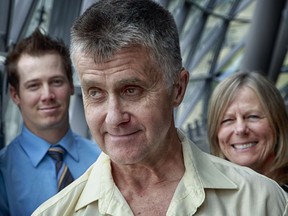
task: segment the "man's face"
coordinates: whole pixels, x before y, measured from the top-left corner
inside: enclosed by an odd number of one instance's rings
[[[147,161],[153,161],[169,146],[170,136],[169,131],[174,128],[173,115],[173,108],[176,104],[161,71],[152,64],[148,57],[146,50],[137,47],[133,47],[122,50],[114,55],[112,58],[102,64],[94,62],[93,56],[89,56],[80,54],[76,55],[76,65],[82,88],[85,112],[88,125],[94,138],[105,153],[109,155],[112,161],[122,164],[132,164]]]
[[[62,128],[66,129],[68,125],[68,112],[70,97],[73,92],[73,84],[69,83],[67,76],[63,68],[60,56],[57,54],[46,54],[41,56],[37,56],[24,55],[20,58],[17,66],[19,75],[19,93],[12,86],[10,89],[11,96],[13,100],[19,107],[25,124],[32,132],[37,133],[37,131],[55,128]]]

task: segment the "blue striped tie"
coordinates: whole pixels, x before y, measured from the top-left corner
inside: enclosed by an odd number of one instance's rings
[[[58,191],[60,191],[74,180],[68,168],[64,162],[63,164],[63,159],[64,149],[61,147],[59,146],[49,147],[48,154],[49,154],[51,158],[53,158],[56,162],[55,167],[56,165],[56,173],[58,185]]]

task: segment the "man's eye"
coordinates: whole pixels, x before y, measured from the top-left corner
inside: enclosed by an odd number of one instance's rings
[[[130,95],[136,94],[134,93],[136,92],[135,88],[128,88],[127,90],[126,88],[126,93]]]
[[[139,96],[137,95],[141,94],[141,89],[138,87],[131,86],[133,87],[128,87],[124,89],[124,95],[129,96]]]
[[[30,91],[37,90],[39,86],[39,85],[35,83],[36,84],[29,84],[27,87],[27,89],[32,90]]]
[[[52,85],[57,86],[61,86],[63,84],[63,80],[59,79],[56,79],[52,81]]]
[[[101,98],[103,94],[102,94],[100,90],[96,89],[90,89],[88,92],[89,99],[90,98],[97,99]]]

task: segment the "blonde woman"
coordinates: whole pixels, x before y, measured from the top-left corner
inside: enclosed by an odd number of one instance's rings
[[[288,183],[288,147],[288,118],[284,101],[280,93],[274,84],[258,73],[254,72],[238,72],[219,83],[215,89],[211,97],[208,112],[208,137],[210,144],[212,154],[228,160],[240,165],[249,167],[256,171],[273,179],[287,191],[288,189],[285,185]]]

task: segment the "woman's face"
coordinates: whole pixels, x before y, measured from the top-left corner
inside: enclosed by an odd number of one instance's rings
[[[274,154],[273,150],[275,145],[274,136],[273,132],[263,108],[253,90],[247,87],[243,87],[238,90],[234,98],[228,107],[221,122],[218,132],[218,139],[221,150],[228,160],[237,164],[249,167],[259,172],[263,173],[265,169],[265,164],[271,160]]]

